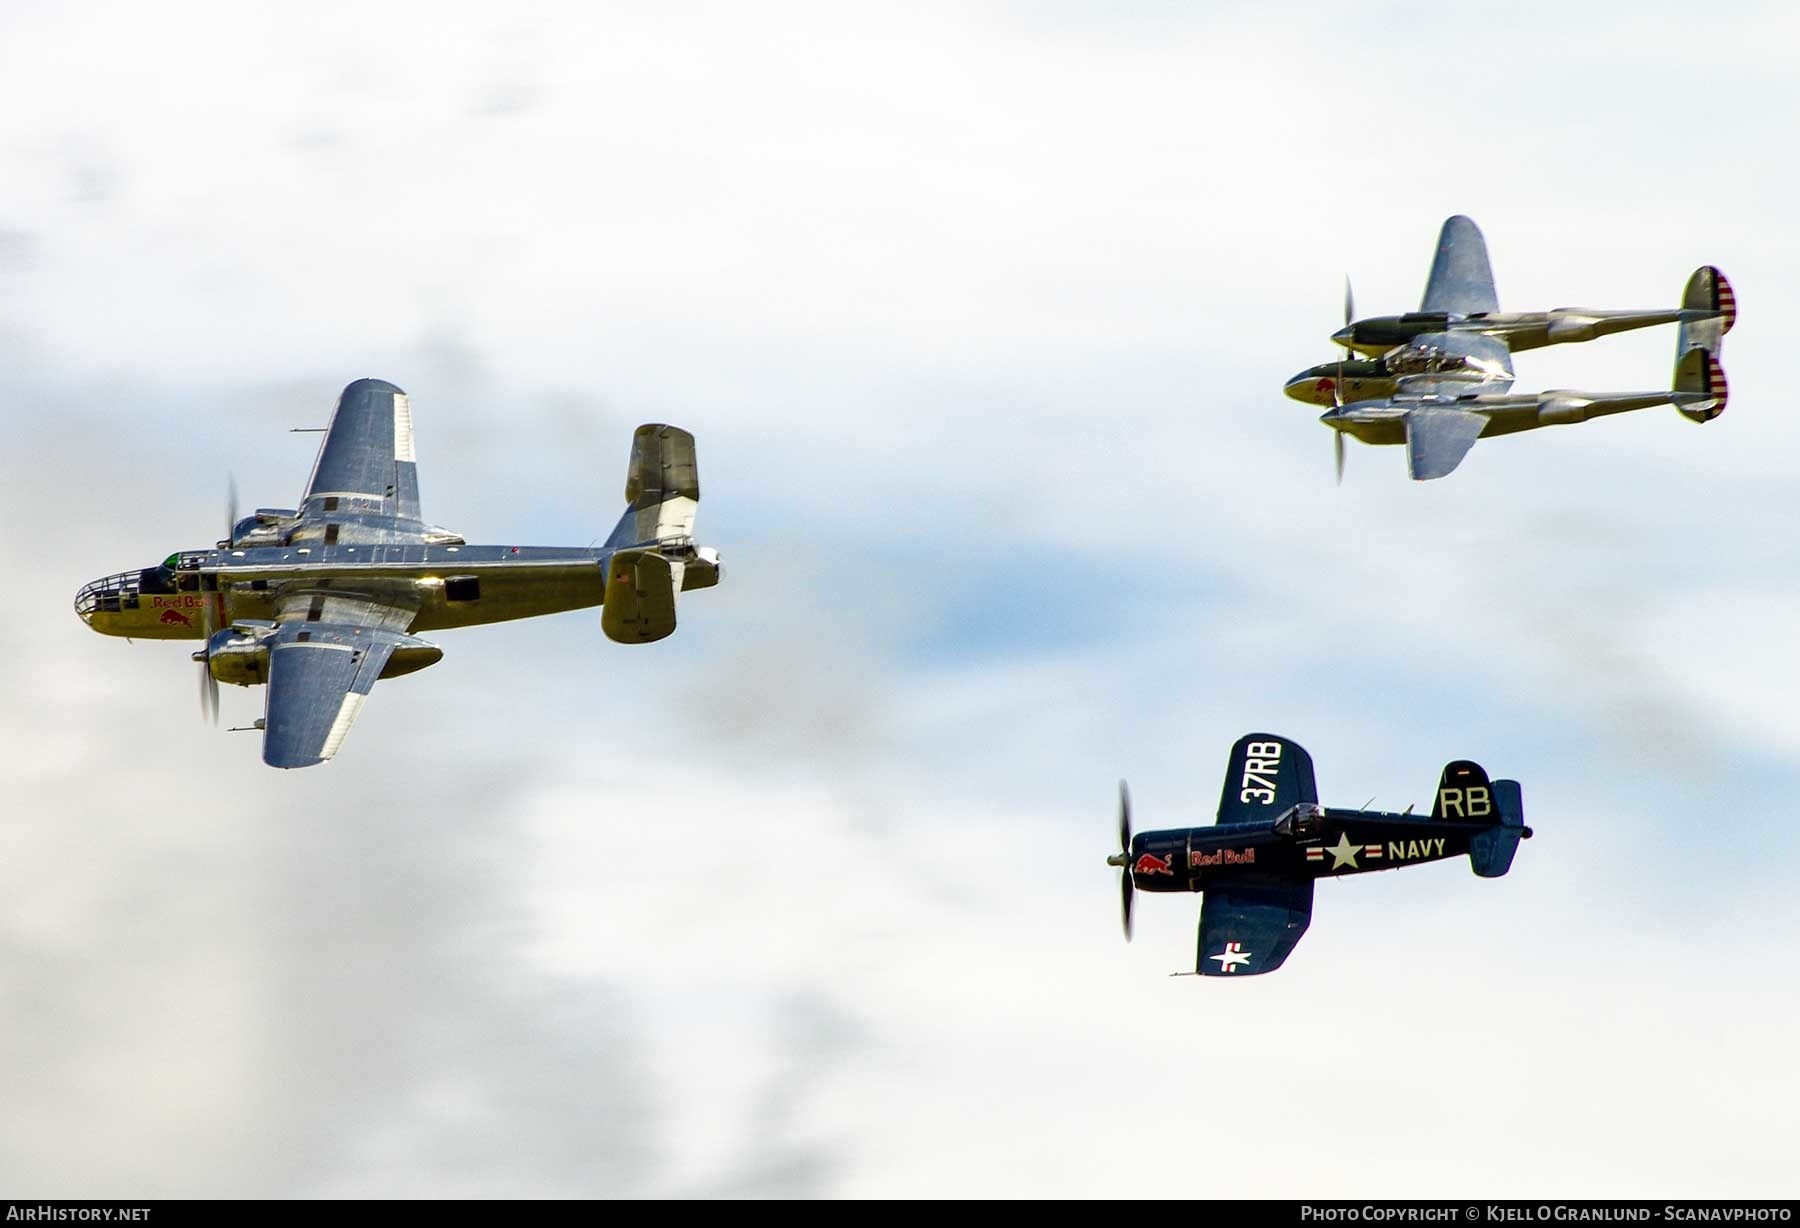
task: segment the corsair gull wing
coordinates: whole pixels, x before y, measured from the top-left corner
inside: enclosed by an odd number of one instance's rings
[[[1311,756],[1297,744],[1273,734],[1251,733],[1237,740],[1230,753],[1217,818],[1219,824],[1271,821],[1297,803],[1317,803],[1318,796]]]
[[[1306,932],[1311,918],[1314,879],[1286,880],[1272,878],[1265,882],[1244,881],[1209,887],[1203,895],[1197,942],[1196,973],[1205,976],[1262,974],[1278,969]]]

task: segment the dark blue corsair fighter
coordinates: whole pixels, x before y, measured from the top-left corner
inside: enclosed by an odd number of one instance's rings
[[[1311,758],[1300,745],[1274,734],[1250,733],[1233,745],[1215,826],[1131,834],[1128,795],[1121,784],[1120,849],[1107,863],[1122,868],[1122,912],[1126,938],[1130,937],[1134,888],[1159,892],[1203,892],[1196,971],[1200,976],[1253,975],[1277,970],[1309,928],[1315,879],[1403,867],[1468,854],[1476,875],[1496,878],[1508,872],[1520,839],[1533,835],[1523,823],[1521,791],[1517,781],[1493,780],[1473,761],[1457,761],[1445,766],[1429,817],[1320,807]]]

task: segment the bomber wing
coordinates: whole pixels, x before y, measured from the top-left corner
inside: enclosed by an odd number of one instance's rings
[[[1313,894],[1312,878],[1258,882],[1234,882],[1206,888],[1199,925],[1196,972],[1205,976],[1262,974],[1278,969],[1303,936],[1310,922]]]
[[[391,383],[376,379],[361,379],[344,388],[327,430],[299,509],[302,527],[293,540],[323,539],[326,545],[338,541],[331,524],[378,519],[416,524],[421,518],[411,407],[406,393]]]
[[[417,611],[398,586],[391,594],[356,594],[319,590],[285,592],[277,604],[277,627],[271,640],[264,726],[263,761],[276,768],[310,767],[336,755],[368,694],[398,647],[423,644],[405,633]]]

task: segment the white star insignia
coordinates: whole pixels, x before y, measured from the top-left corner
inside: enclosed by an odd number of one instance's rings
[[[1243,951],[1240,942],[1229,942],[1221,953],[1208,958],[1221,962],[1221,972],[1232,972],[1237,964],[1247,964],[1251,959],[1250,953]]]
[[[1329,846],[1324,850],[1333,856],[1333,870],[1344,867],[1358,868],[1356,855],[1360,847],[1349,842],[1347,832],[1341,832],[1339,842],[1333,846]]]

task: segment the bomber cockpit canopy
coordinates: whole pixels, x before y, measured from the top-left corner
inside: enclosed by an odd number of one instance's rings
[[[1325,812],[1323,807],[1315,803],[1298,803],[1275,820],[1273,826],[1275,832],[1284,837],[1299,839],[1318,835],[1322,831]]]
[[[203,551],[175,552],[166,558],[159,567],[143,572],[146,584],[154,584],[155,588],[147,587],[144,591],[171,592],[194,592],[200,589],[200,569],[208,554]]]

